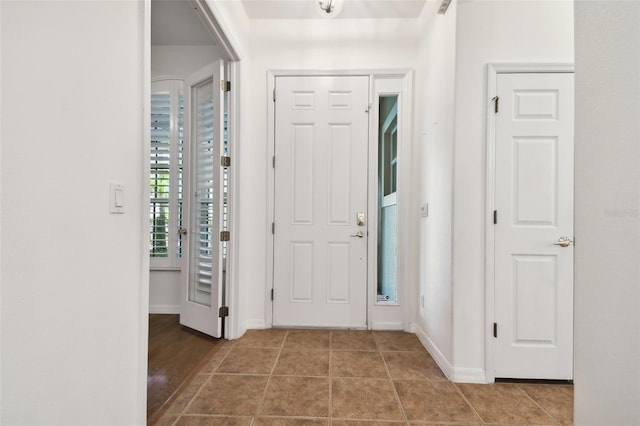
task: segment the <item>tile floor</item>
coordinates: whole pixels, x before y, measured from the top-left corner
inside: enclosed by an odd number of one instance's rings
[[[182,426],[203,425],[305,426],[478,425],[571,425],[573,418],[573,389],[572,385],[502,383],[493,385],[455,384],[447,380],[415,335],[401,332],[387,332],[271,329],[249,331],[239,340],[226,342],[212,357],[206,366],[191,382],[169,407],[157,424]]]

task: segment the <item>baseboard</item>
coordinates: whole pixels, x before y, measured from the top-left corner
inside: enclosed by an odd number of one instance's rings
[[[152,314],[179,314],[180,312],[180,305],[149,305],[149,313]]]
[[[484,369],[476,368],[454,368],[452,381],[459,383],[473,383],[486,384],[487,382],[485,371]]]
[[[381,330],[379,331],[388,330],[404,330],[404,324],[401,322],[385,322],[375,321],[371,323],[371,329],[374,330]]]
[[[475,368],[453,367],[450,363],[424,331],[418,326],[416,326],[416,335],[431,355],[447,378],[452,382],[461,383],[475,383],[486,384],[487,380],[485,370],[480,368]]]
[[[264,319],[250,319],[243,322],[243,327],[244,331],[243,332],[249,329],[264,329],[268,328]]]
[[[445,357],[438,348],[428,336],[419,326],[415,326],[415,333],[423,345],[431,355],[443,373],[450,381],[454,381],[454,368]]]

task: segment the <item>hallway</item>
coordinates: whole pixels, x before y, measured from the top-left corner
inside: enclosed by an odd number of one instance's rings
[[[573,421],[573,389],[572,385],[526,384],[503,383],[494,385],[454,384],[447,380],[415,335],[401,332],[328,330],[297,330],[270,329],[266,330],[250,330],[239,340],[226,342],[212,355],[210,360],[175,399],[156,425],[326,425],[337,426],[360,425],[483,425],[571,425]]]

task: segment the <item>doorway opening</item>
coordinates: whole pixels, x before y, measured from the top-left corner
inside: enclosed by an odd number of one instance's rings
[[[236,151],[239,57],[217,22],[213,12],[204,0],[151,0],[149,8],[150,20],[148,49],[149,55],[147,82],[149,90],[147,99],[150,105],[148,152],[144,168],[149,171],[150,207],[148,216],[150,269],[148,310],[155,322],[170,323],[170,327],[149,327],[155,341],[162,340],[162,352],[156,343],[152,349],[147,341],[150,368],[153,363],[154,373],[147,371],[148,385],[160,385],[159,392],[170,397],[175,390],[167,392],[165,385],[177,386],[186,381],[196,364],[194,356],[184,344],[185,339],[196,339],[203,349],[218,341],[212,337],[235,337],[233,310],[225,307],[234,304],[236,291],[226,291],[227,286],[233,287],[236,246],[233,239],[225,236],[235,234],[234,208],[237,161],[231,162]],[[164,360],[180,365],[179,369],[162,367]],[[157,359],[162,353],[171,355],[170,359]],[[147,409],[160,405],[162,401],[155,400]],[[170,375],[178,370],[184,372],[179,377]]]
[[[303,224],[312,220],[315,209],[320,213],[332,205],[346,210],[343,216],[335,215],[345,223],[343,254],[332,257],[346,265],[345,259],[367,260],[364,285],[366,310],[363,328],[374,330],[411,330],[411,284],[416,277],[411,257],[411,249],[415,239],[411,232],[414,220],[411,214],[411,133],[412,71],[400,71],[396,73],[363,75],[359,72],[306,71],[270,72],[268,93],[274,93],[275,101],[268,106],[269,165],[268,228],[267,233],[268,245],[267,282],[265,307],[267,327],[280,325],[281,313],[278,298],[285,298],[287,304],[296,299],[295,305],[306,306],[318,268],[302,267],[301,259],[312,259],[314,252],[305,236],[290,238],[291,245],[276,246],[278,233],[290,222],[286,215],[297,212],[302,230],[310,227]],[[336,167],[299,167],[304,162],[313,160],[312,145],[317,138],[312,137],[312,124],[316,119],[312,110],[321,99],[337,102],[328,109],[334,116],[327,122],[340,125],[348,122],[345,113],[355,105],[354,114],[366,117],[368,133],[366,146],[350,151],[338,144],[343,153],[336,156]],[[313,96],[314,90],[309,87],[292,90],[290,94],[281,94],[277,85],[291,77],[302,79],[334,81],[338,77],[348,81],[356,76],[368,79],[368,104],[350,104],[352,98],[347,88],[329,89],[330,96]],[[328,170],[327,181],[335,183],[336,190],[344,190],[347,177],[366,175],[365,185],[346,192],[350,195],[341,203],[311,202],[310,193],[299,188],[302,183],[312,188],[313,177],[310,173],[315,169]],[[276,157],[276,153],[283,148],[277,129],[279,119],[278,98],[282,96],[289,96],[280,108],[292,108],[296,114],[304,114],[303,119],[290,120],[289,131],[282,132],[282,138],[297,134],[296,161],[287,150]],[[281,206],[278,197],[284,190],[300,195],[298,202]],[[278,289],[277,271],[285,278],[294,277],[301,285]],[[337,303],[334,293],[320,293],[318,304]],[[355,282],[344,267],[346,279],[332,281],[346,283],[332,288],[343,289]],[[366,255],[355,255],[345,248],[364,244]],[[323,325],[299,322],[294,317],[286,321],[287,325],[308,326]],[[277,264],[288,260],[298,268],[292,272]],[[366,199],[364,208],[350,205],[364,195]],[[366,164],[351,168],[344,162],[364,160]],[[337,322],[330,327],[354,327],[346,322]],[[328,268],[332,280],[336,277],[337,268]],[[289,178],[280,177],[278,181],[286,184],[277,185],[277,173],[285,173]],[[291,177],[295,170],[300,173],[300,179]],[[290,261],[294,251],[297,257],[296,263]],[[337,135],[344,126],[334,126]],[[338,244],[333,244],[332,249],[337,254]]]
[[[487,108],[487,132],[486,313],[486,363],[487,381],[492,382],[497,378],[566,380],[573,379],[573,99],[573,67],[569,65],[488,65],[488,92],[493,98]]]

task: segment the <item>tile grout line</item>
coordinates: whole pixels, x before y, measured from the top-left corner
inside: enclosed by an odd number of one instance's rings
[[[401,400],[398,393],[392,376],[386,360],[384,357],[382,349],[380,348],[376,339],[375,338],[375,334],[372,333],[375,342],[377,347],[379,356],[381,357],[387,373],[388,378],[391,384],[396,401],[399,405],[402,416],[403,416],[405,425],[409,424],[408,418]]]
[[[206,384],[215,376],[215,372],[227,357],[233,348],[233,346],[227,350],[225,355],[221,358],[220,363],[214,368],[212,373],[206,373],[207,377],[194,394],[185,406],[178,415],[173,425],[176,425],[180,419],[182,417],[187,414],[187,411],[194,401],[199,395]],[[217,351],[216,351],[209,360],[210,363],[212,357],[216,355]],[[196,375],[192,380],[193,380],[198,376]],[[222,346],[220,349],[224,349]]]
[[[456,390],[467,404],[470,406],[473,411],[478,417],[482,422],[482,424],[488,424],[485,420],[480,414],[475,407],[468,399],[461,390],[455,382],[451,381],[448,381],[453,384]]]
[[[285,343],[289,333],[289,330],[286,331],[278,349],[278,354],[277,352],[276,358],[270,372],[267,376],[267,380],[263,394],[261,399],[256,408],[256,410],[253,416],[250,424],[253,425],[257,419],[264,403],[269,387],[273,374],[278,363]]]
[[[333,398],[332,391],[333,391],[332,386],[333,382],[332,369],[333,347],[333,331],[330,331],[329,336],[329,351],[328,374],[329,389],[328,402],[328,426],[332,426],[332,402]]]
[[[552,415],[540,404],[523,389],[516,383],[515,385],[518,390],[519,390],[530,400],[537,406],[554,421],[555,421],[557,425],[562,425],[562,423]]]

